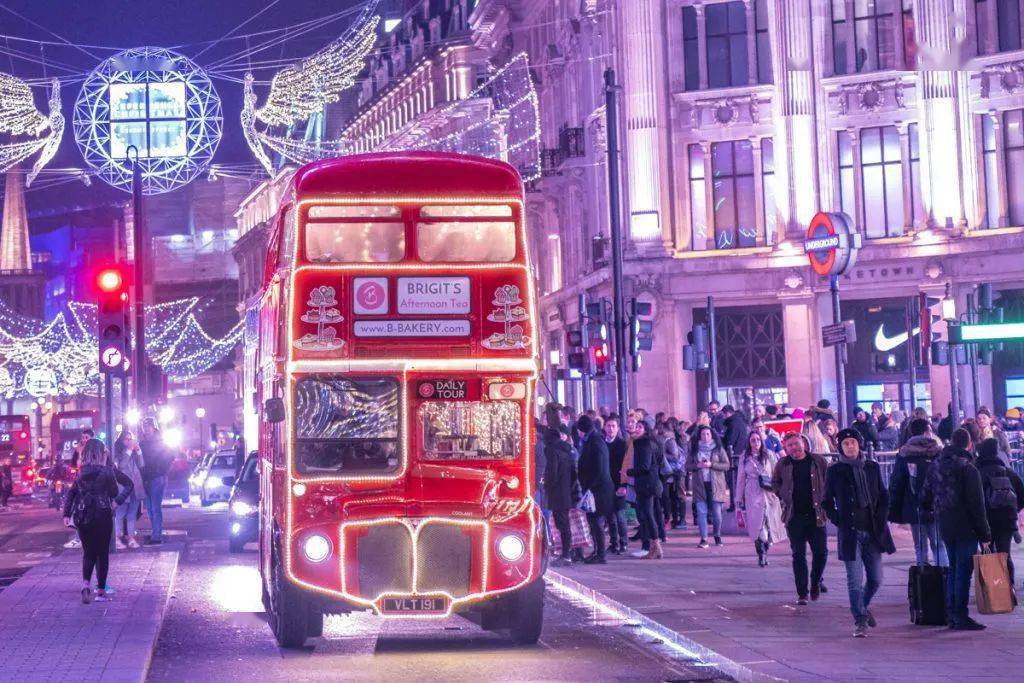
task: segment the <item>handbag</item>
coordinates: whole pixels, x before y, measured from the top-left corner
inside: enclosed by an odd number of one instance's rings
[[[737,508],[736,513],[737,528],[743,529],[746,528],[746,524],[745,517],[743,511]]]
[[[596,502],[593,493],[588,489],[583,494],[577,506],[577,508],[586,513],[596,513]]]
[[[974,555],[973,560],[974,565],[975,593],[977,609],[980,614],[998,614],[1011,612],[1016,604],[1016,598],[1009,577],[1006,553],[992,553],[983,549],[982,553]]]
[[[764,490],[769,491],[773,491],[772,480],[772,475],[768,474],[759,474],[758,479],[758,483],[760,487]]]

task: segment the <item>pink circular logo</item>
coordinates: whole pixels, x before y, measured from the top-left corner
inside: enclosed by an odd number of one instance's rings
[[[499,394],[504,398],[510,398],[514,395],[515,391],[515,387],[511,384],[504,384],[499,387]]]
[[[368,282],[360,285],[356,292],[356,300],[360,307],[364,309],[371,310],[379,308],[383,304],[385,297],[385,291],[382,285],[376,282]]]
[[[429,398],[433,396],[435,392],[435,388],[433,383],[425,382],[419,385],[418,392],[421,397],[425,398]]]

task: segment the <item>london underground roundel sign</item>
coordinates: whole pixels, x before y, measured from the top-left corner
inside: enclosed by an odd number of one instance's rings
[[[861,235],[851,229],[852,221],[842,212],[819,212],[811,220],[804,243],[804,250],[814,271],[824,277],[842,275],[855,265],[857,251],[862,245]]]

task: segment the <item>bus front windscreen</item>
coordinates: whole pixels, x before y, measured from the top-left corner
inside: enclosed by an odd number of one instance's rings
[[[399,383],[394,378],[353,378],[309,377],[296,382],[294,407],[295,423],[295,468],[298,473],[314,476],[353,476],[391,473],[398,470],[400,459],[398,439],[399,409]]]
[[[430,401],[421,404],[418,411],[419,423],[422,429],[423,459],[430,460],[512,460],[519,456],[522,433],[521,406],[515,401]]]

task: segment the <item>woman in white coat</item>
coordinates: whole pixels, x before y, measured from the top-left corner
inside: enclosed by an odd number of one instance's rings
[[[761,433],[752,430],[748,437],[747,447],[742,457],[738,470],[737,488],[739,509],[743,512],[748,536],[753,539],[760,567],[768,565],[767,554],[771,544],[787,539],[786,530],[782,522],[781,505],[777,495],[771,491],[771,478],[777,459],[776,455],[766,448]]]

